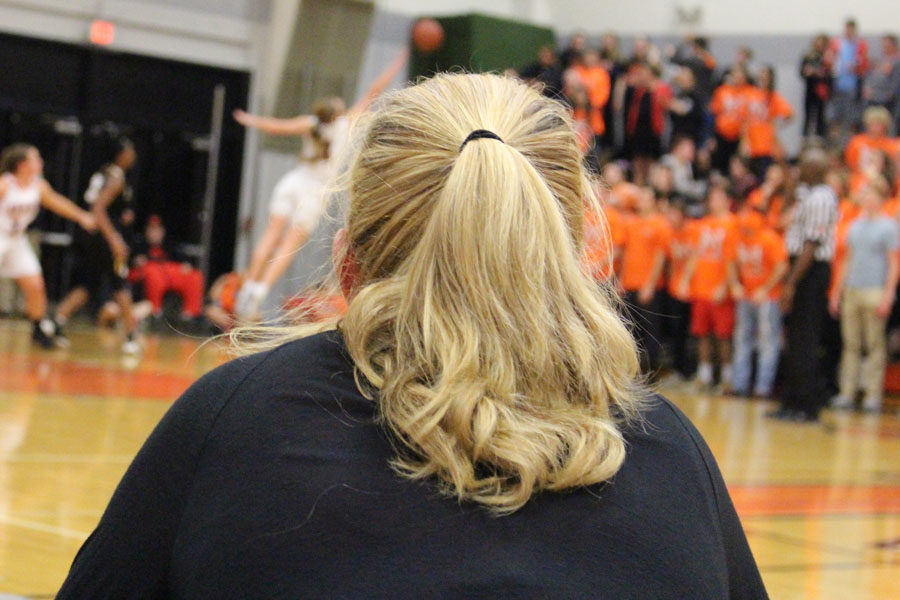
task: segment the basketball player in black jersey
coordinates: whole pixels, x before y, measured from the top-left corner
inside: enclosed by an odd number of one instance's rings
[[[136,159],[136,152],[130,139],[122,137],[114,140],[111,154],[111,161],[99,169],[91,178],[83,199],[86,207],[95,217],[98,230],[95,234],[81,234],[75,237],[76,261],[73,277],[74,286],[58,307],[55,318],[58,332],[64,326],[68,319],[91,299],[104,292],[111,292],[120,309],[126,333],[126,340],[122,347],[124,354],[136,354],[140,352],[140,346],[135,338],[136,322],[133,313],[131,296],[126,284],[128,269],[129,248],[122,237],[120,214],[132,205],[132,190],[126,181],[125,174],[133,165]]]

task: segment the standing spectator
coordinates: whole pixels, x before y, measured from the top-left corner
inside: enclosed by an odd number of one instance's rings
[[[866,41],[858,36],[857,25],[854,19],[848,19],[845,23],[845,31],[843,37],[832,40],[831,47],[834,53],[834,63],[833,67],[834,79],[833,96],[831,104],[832,110],[832,133],[842,144],[849,137],[851,130],[857,126],[859,120],[861,85],[868,71],[868,47]]]
[[[735,67],[731,72],[728,81],[716,89],[710,105],[710,109],[715,118],[715,149],[712,159],[712,167],[723,174],[728,173],[730,159],[738,150],[744,121],[746,117],[746,108],[748,96],[752,93],[753,88],[748,82],[747,72],[741,67]]]
[[[732,278],[732,295],[737,302],[737,321],[734,339],[734,354],[732,391],[739,396],[749,396],[751,392],[751,376],[753,369],[753,354],[755,349],[757,356],[755,384],[752,389],[753,396],[766,398],[771,395],[780,353],[782,329],[779,301],[783,279],[788,270],[788,255],[782,238],[773,230],[767,226],[765,214],[753,208],[745,208],[738,216],[739,235]]]
[[[621,163],[615,161],[606,164],[603,168],[602,173],[603,181],[609,186],[611,198],[610,202],[620,210],[631,215],[635,212],[640,192],[640,188],[627,180],[625,171]]]
[[[838,215],[838,200],[833,190],[825,182],[829,159],[823,150],[810,149],[801,156],[799,182],[793,192],[795,199],[791,221],[786,233],[786,244],[791,260],[791,268],[785,282],[781,300],[782,312],[786,314],[785,324],[787,345],[784,363],[785,386],[779,409],[772,413],[772,417],[803,421],[817,421],[826,395],[819,357],[828,310],[827,293],[835,244],[835,227]]]
[[[833,407],[843,408],[851,407],[861,382],[865,392],[862,408],[868,412],[877,412],[881,408],[886,360],[885,326],[893,304],[898,281],[898,226],[896,220],[881,213],[883,204],[888,197],[888,184],[881,177],[877,177],[864,186],[858,195],[862,213],[851,225],[848,232],[846,253],[838,266],[837,282],[830,300],[830,311],[835,316],[840,315],[843,349],[840,372],[840,394],[831,400]],[[865,367],[861,367],[863,349],[866,355]]]
[[[656,75],[660,74],[662,65],[662,56],[657,46],[646,36],[640,36],[635,38],[631,62],[638,61],[646,63]]]
[[[801,76],[805,81],[804,122],[802,133],[803,137],[814,136],[823,137],[827,134],[826,125],[826,107],[832,91],[832,70],[833,52],[829,47],[828,36],[824,34],[818,34],[814,38],[809,49],[803,57],[800,69]]]
[[[681,136],[685,136],[691,138],[696,146],[700,146],[705,140],[706,113],[704,100],[696,89],[695,79],[692,71],[686,67],[680,67],[674,78],[674,95],[669,107],[671,119],[671,136],[673,140]]]
[[[577,32],[572,38],[568,47],[560,54],[560,62],[563,70],[570,68],[575,62],[579,56],[583,53],[586,48],[586,39],[583,32]]]
[[[620,260],[625,239],[625,216],[611,203],[607,202],[602,205],[602,213],[596,212],[590,205],[586,206],[584,222],[584,265],[595,280],[599,282],[606,282],[611,279]]]
[[[623,92],[619,100],[624,122],[624,149],[626,157],[631,160],[635,184],[642,185],[646,182],[650,164],[661,155],[662,137],[666,124],[668,105],[671,99],[671,89],[657,78],[648,63],[640,61],[635,61],[630,64]]]
[[[685,210],[688,217],[699,218],[704,211],[703,202],[706,192],[706,182],[694,178],[693,165],[696,152],[694,140],[687,136],[679,136],[674,139],[670,153],[662,157],[661,163],[671,170],[673,178],[673,186],[675,194],[685,200]]]
[[[751,63],[754,56],[753,50],[747,46],[739,46],[736,51],[735,56],[735,61],[726,68],[722,70],[717,82],[719,86],[725,84],[732,70],[736,67],[743,69],[748,75],[748,83],[755,86],[756,82],[752,75],[754,69]]]
[[[595,139],[595,144],[599,146],[602,141],[601,137],[607,129],[604,119],[604,109],[610,97],[610,76],[606,69],[601,65],[599,52],[592,49],[584,51],[580,60],[576,60],[571,68],[578,76],[587,92],[591,107],[589,120]]]
[[[625,73],[627,65],[621,52],[619,36],[608,31],[601,39],[600,55],[602,64],[609,74],[611,90],[615,89],[616,83]],[[607,102],[604,108],[603,117],[607,126],[601,144],[603,148],[610,149],[616,147],[616,138],[617,122],[613,102]]]
[[[730,158],[729,169],[729,174],[730,184],[735,197],[743,201],[746,199],[751,191],[756,188],[758,181],[756,177],[750,169],[750,162],[748,158],[740,154],[735,154]]]
[[[734,326],[734,305],[729,293],[728,279],[729,265],[734,259],[737,234],[736,219],[730,210],[731,200],[724,185],[716,184],[710,188],[708,199],[709,214],[694,226],[693,255],[686,266],[679,292],[681,297],[690,296],[692,302],[691,323],[691,332],[698,340],[699,363],[696,382],[705,387],[713,384],[713,347],[712,338],[716,338],[720,368],[720,383],[727,387],[731,381],[731,342]]]
[[[873,106],[866,109],[863,116],[865,130],[851,138],[846,147],[845,154],[845,162],[851,170],[856,171],[869,162],[866,156],[870,152],[883,151],[893,159],[900,151],[900,139],[889,137],[889,133],[892,121],[892,117],[886,108],[879,106]]]
[[[766,217],[766,225],[779,233],[783,232],[786,225],[786,215],[784,199],[784,192],[785,176],[784,169],[779,163],[770,165],[766,172],[762,184],[750,192],[746,200],[746,205],[762,212]]]
[[[863,90],[863,97],[868,106],[882,106],[888,110],[892,117],[896,115],[897,107],[897,98],[900,93],[900,48],[898,48],[898,39],[896,35],[889,34],[882,36],[881,41],[882,57],[875,62],[865,82]]]
[[[561,99],[563,90],[562,72],[552,48],[544,45],[539,51],[537,61],[525,67],[519,72],[519,76],[527,82],[532,83],[542,84],[542,92],[545,96],[557,99]]]
[[[773,66],[766,65],[760,69],[758,77],[758,87],[752,88],[747,94],[747,117],[743,142],[750,160],[751,170],[758,179],[763,179],[768,168],[778,159],[784,158],[784,152],[776,134],[776,123],[790,121],[793,115],[793,108],[782,95],[775,91],[775,75]]]
[[[705,106],[709,102],[716,87],[715,75],[716,61],[708,49],[708,40],[703,37],[688,36],[683,43],[675,51],[672,57],[672,63],[686,67],[691,71],[694,77],[696,91]]]
[[[650,188],[642,188],[638,198],[636,215],[626,222],[623,251],[621,284],[625,292],[625,300],[634,323],[634,334],[640,345],[643,371],[653,377],[659,365],[661,318],[661,296],[659,289],[664,274],[665,258],[669,242],[670,230],[664,217],[657,213],[654,194]]]
[[[690,335],[691,308],[689,291],[682,288],[680,284],[684,276],[684,270],[693,252],[695,220],[687,218],[685,201],[677,197],[668,204],[666,216],[672,231],[667,251],[668,264],[666,321],[668,332],[667,336],[675,370],[682,379],[687,380],[695,371],[696,367],[691,358],[688,346]]]

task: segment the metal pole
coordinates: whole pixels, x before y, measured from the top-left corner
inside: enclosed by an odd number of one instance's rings
[[[222,83],[214,88],[211,127],[209,141],[208,159],[203,207],[201,215],[202,226],[200,243],[203,250],[200,267],[205,279],[209,282],[210,259],[213,225],[213,220],[215,205],[224,110],[226,88]]]

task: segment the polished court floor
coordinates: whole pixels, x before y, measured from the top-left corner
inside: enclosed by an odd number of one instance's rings
[[[74,554],[97,522],[115,486],[140,445],[175,397],[200,375],[226,358],[222,348],[183,337],[148,338],[145,356],[139,361],[122,360],[114,334],[92,330],[73,331],[71,350],[38,353],[29,345],[27,323],[0,319],[0,595],[51,598],[65,576]],[[821,426],[775,423],[765,418],[766,404],[699,395],[675,386],[664,391],[688,414],[706,438],[721,466],[772,599],[882,600],[900,597],[900,420],[896,416],[829,413]]]

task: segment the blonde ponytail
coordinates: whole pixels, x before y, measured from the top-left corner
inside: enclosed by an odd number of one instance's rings
[[[442,75],[391,95],[365,126],[347,181],[350,203],[347,225],[351,247],[360,268],[360,285],[340,326],[364,385],[378,404],[380,419],[398,441],[394,468],[411,479],[435,478],[447,494],[486,505],[499,513],[515,512],[540,490],[562,490],[606,481],[617,472],[626,454],[619,425],[637,412],[637,351],[608,290],[597,286],[581,267],[584,204],[597,203],[582,167],[577,141],[563,108],[516,81],[492,75]],[[504,140],[476,139],[459,148],[469,132],[488,129]]]

